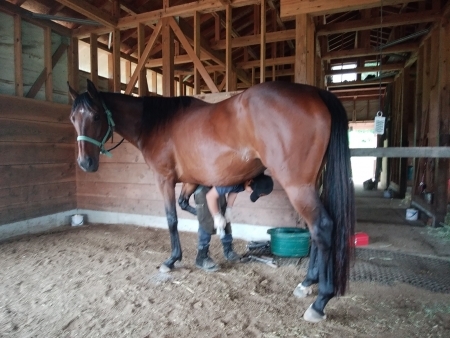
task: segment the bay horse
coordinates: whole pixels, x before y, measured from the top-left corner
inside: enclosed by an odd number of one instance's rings
[[[256,85],[219,103],[210,104],[193,97],[135,97],[119,93],[99,92],[89,79],[86,92],[79,94],[68,85],[73,102],[70,118],[78,135],[78,164],[85,172],[95,172],[99,168],[99,153],[107,153],[104,146],[114,130],[141,151],[146,162],[155,174],[156,182],[163,196],[172,249],[171,256],[159,268],[166,271],[174,268],[174,263],[182,259],[182,254],[177,226],[175,187],[176,182],[184,182],[179,201],[186,207],[190,195],[198,184],[209,186],[227,186],[241,183],[269,169],[271,175],[283,187],[296,211],[305,219],[311,234],[310,262],[306,278],[294,289],[294,296],[305,297],[311,293],[311,285],[318,283],[318,297],[304,313],[304,320],[318,322],[325,319],[324,308],[332,297],[345,294],[349,277],[350,261],[353,251],[351,240],[355,225],[354,192],[351,171],[347,115],[339,99],[330,92],[312,86],[285,82],[268,82]],[[322,172],[322,193],[319,194],[318,179]]]

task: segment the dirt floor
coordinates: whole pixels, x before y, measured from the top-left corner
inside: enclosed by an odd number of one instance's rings
[[[285,265],[275,268],[256,262],[230,264],[224,261],[218,238],[212,238],[212,256],[222,267],[217,273],[207,273],[195,268],[196,233],[181,233],[184,262],[172,272],[165,274],[159,272],[158,265],[168,257],[170,250],[168,231],[134,226],[104,225],[85,225],[81,227],[64,227],[49,233],[22,237],[0,243],[0,337],[237,337],[450,337],[450,292],[434,292],[424,288],[396,281],[389,283],[370,280],[350,282],[350,291],[346,296],[332,299],[326,309],[328,320],[318,324],[305,323],[301,317],[314,298],[296,299],[291,293],[305,275],[305,264]],[[439,258],[444,264],[443,274],[448,275],[450,264],[450,245],[430,235],[426,227],[417,222],[413,224],[403,221],[404,211],[385,201],[378,209],[380,217],[391,213],[390,222],[363,220],[368,212],[374,213],[373,204],[360,199],[358,230],[370,234],[369,250],[409,253],[423,257]],[[245,253],[247,242],[236,239],[235,245],[238,252]],[[427,268],[422,267],[423,275],[427,275]]]

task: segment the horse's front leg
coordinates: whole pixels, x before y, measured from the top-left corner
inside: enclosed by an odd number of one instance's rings
[[[168,272],[173,269],[176,261],[181,261],[182,257],[182,253],[178,230],[177,225],[178,221],[177,218],[175,198],[175,182],[171,180],[164,179],[158,180],[160,188],[164,198],[165,209],[169,230],[172,250],[170,258],[165,261],[160,267],[160,272]]]
[[[197,184],[183,183],[182,187],[178,201],[178,203],[181,209],[189,212],[194,215],[198,215],[197,214],[196,208],[193,207],[189,205],[189,199],[198,186]]]

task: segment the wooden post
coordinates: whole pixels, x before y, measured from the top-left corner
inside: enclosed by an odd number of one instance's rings
[[[91,32],[90,37],[90,59],[91,77],[90,79],[97,88],[98,86],[98,51],[97,34]]]
[[[301,14],[296,16],[296,53],[294,75],[294,81],[297,83],[314,84],[314,77],[315,55],[314,51],[315,47],[314,26],[311,17],[306,14]]]
[[[121,77],[120,64],[120,30],[118,29],[114,29],[113,34],[113,91],[119,93],[121,92],[121,80],[120,75]]]
[[[146,74],[146,69],[143,67],[140,71],[138,77],[138,92],[139,96],[146,96],[148,93],[148,88]],[[137,28],[138,38],[138,52],[139,58],[141,58],[143,54],[144,48],[145,50],[145,25],[141,23],[139,23]],[[129,81],[129,78],[126,80]]]
[[[232,72],[232,51],[231,42],[232,20],[232,10],[231,5],[227,5],[226,8],[226,58],[225,63],[226,68],[225,72],[226,80],[226,89],[224,89],[228,92],[232,90],[232,83],[233,79]]]
[[[45,83],[45,94],[46,100],[51,102],[53,97],[53,85],[52,76],[53,68],[52,64],[51,35],[51,29],[47,26],[44,30],[44,60],[46,72]]]
[[[74,90],[78,92],[79,86],[79,79],[78,75],[79,71],[79,56],[78,43],[78,39],[73,36],[70,40],[70,45],[68,51],[68,79],[69,83]],[[68,93],[69,101],[70,102],[71,98]]]
[[[200,50],[201,52],[200,44],[201,40],[200,25],[200,13],[196,11],[194,14],[194,51],[198,58],[200,58]],[[194,93],[195,95],[200,94],[200,81],[201,77],[197,67],[196,67],[194,63]],[[219,21],[220,23],[220,18]]]
[[[175,93],[174,92],[174,57],[173,32],[169,23],[168,18],[163,18],[162,26],[162,44],[163,66],[163,96],[169,97],[173,97]]]
[[[22,38],[21,17],[15,13],[14,18],[14,57],[15,77],[14,82],[15,80],[15,96],[24,96],[23,81],[23,71],[22,48]]]
[[[265,82],[266,74],[266,68],[265,70],[266,62],[266,1],[262,0],[261,3],[260,9],[261,13],[261,25],[260,34],[261,38],[260,43],[260,83],[261,83]]]

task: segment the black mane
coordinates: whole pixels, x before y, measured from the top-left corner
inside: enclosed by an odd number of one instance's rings
[[[146,129],[151,129],[156,128],[165,124],[170,121],[179,113],[183,112],[185,108],[189,107],[196,98],[185,96],[179,97],[143,97],[143,103],[142,126]]]

